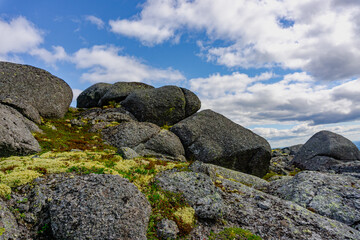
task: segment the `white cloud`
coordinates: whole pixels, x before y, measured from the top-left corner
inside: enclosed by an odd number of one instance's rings
[[[360,15],[360,4],[354,0],[305,0],[301,1],[285,0],[265,0],[261,1],[253,0],[246,1],[232,0],[196,0],[192,1],[178,0],[148,0],[143,6],[141,13],[131,19],[121,19],[110,21],[113,32],[137,38],[147,45],[159,44],[165,41],[178,38],[181,33],[195,31],[205,32],[210,40],[223,40],[223,46],[213,46],[211,42],[203,47],[207,59],[229,67],[269,67],[278,66],[297,70],[301,69],[308,72],[318,79],[327,80],[337,80],[355,77],[360,75],[360,69],[357,65],[360,60],[360,29],[357,23]]]
[[[30,51],[30,54],[34,56],[36,56],[40,58],[47,63],[50,64],[54,65],[57,61],[61,61],[66,60],[69,58],[66,52],[62,46],[53,46],[53,52],[51,52],[43,48],[37,48]]]
[[[105,24],[105,23],[99,18],[95,16],[89,15],[85,17],[86,20],[95,25],[96,25],[98,29],[103,29]]]
[[[32,49],[37,48],[43,41],[42,32],[38,29],[30,22],[25,18],[20,16],[11,20],[8,22],[0,19],[0,31],[1,35],[0,40],[0,55],[3,59],[7,58],[7,55],[11,54],[24,53],[28,52]]]
[[[203,108],[210,108],[228,117],[241,125],[249,126],[269,124],[294,124],[305,123],[308,125],[319,125],[360,120],[360,79],[337,83],[334,87],[315,83],[312,77],[304,72],[298,72],[284,76],[282,80],[275,82],[271,79],[267,79],[272,76],[269,72],[256,77],[251,77],[237,72],[230,75],[224,75],[216,74],[212,75],[207,78],[198,78],[190,80],[190,89],[198,93],[198,95],[202,102]]]
[[[149,83],[158,81],[177,82],[185,79],[183,75],[179,71],[171,69],[157,69],[143,63],[137,58],[129,56],[119,55],[120,49],[116,47],[100,45],[101,46],[94,46],[91,48],[84,48],[79,50],[73,55],[72,60],[79,69],[89,69],[89,71],[81,76],[82,80],[92,82],[90,83],[105,82],[111,83],[119,81],[150,82]]]
[[[76,102],[77,97],[80,95],[83,90],[77,89],[72,89],[73,95],[73,101],[72,99],[73,103],[75,101]]]

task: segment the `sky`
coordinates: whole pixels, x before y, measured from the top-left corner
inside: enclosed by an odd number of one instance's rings
[[[71,1],[67,0],[0,0],[0,60],[32,65],[45,69],[66,81],[74,91],[74,99],[85,89],[98,82],[134,81],[147,83],[157,87],[172,85],[188,88],[197,94],[202,103],[202,109],[212,109],[267,139],[273,148],[305,143],[312,135],[321,130],[329,130],[342,135],[353,141],[360,141],[360,0],[141,0],[108,0],[104,1],[86,0]]]

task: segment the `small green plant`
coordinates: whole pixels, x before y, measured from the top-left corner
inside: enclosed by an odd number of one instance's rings
[[[92,173],[99,174],[105,174],[105,168],[99,168],[95,167],[87,168],[83,166],[73,166],[68,169],[68,172],[75,173],[83,175],[84,174],[88,174]]]
[[[168,125],[166,124],[161,127],[161,128],[165,130],[169,130],[172,126],[173,125]]]
[[[256,235],[255,235],[249,231],[241,228],[227,228],[222,231],[218,233],[213,233],[212,231],[209,237],[209,240],[235,240],[233,239],[240,240],[261,240],[262,238]]]
[[[37,233],[40,234],[42,234],[49,230],[50,228],[48,224],[44,224],[38,231]]]

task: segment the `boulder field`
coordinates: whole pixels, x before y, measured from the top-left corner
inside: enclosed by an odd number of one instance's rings
[[[132,82],[98,83],[83,91],[77,99],[77,109],[69,108],[72,98],[71,88],[62,80],[39,68],[0,61],[0,239],[315,239],[360,239],[360,152],[349,140],[337,134],[327,131],[318,132],[304,144],[273,150],[265,139],[222,115],[211,110],[200,110],[201,103],[198,97],[188,89],[172,86],[154,87],[146,84]]]

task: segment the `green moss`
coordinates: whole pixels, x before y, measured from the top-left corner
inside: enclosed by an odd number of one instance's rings
[[[11,189],[8,185],[4,184],[0,184],[0,196],[5,198],[7,196],[10,194],[11,194]]]
[[[5,233],[6,229],[4,228],[0,228],[0,236],[1,236]]]
[[[262,179],[266,180],[267,182],[271,177],[279,175],[280,174],[275,173],[277,172],[269,171]]]
[[[261,240],[262,238],[258,236],[253,234],[249,231],[241,228],[227,228],[222,231],[218,233],[211,233],[210,237],[209,235],[209,240],[225,240],[229,239],[234,240],[234,239],[239,240]]]

